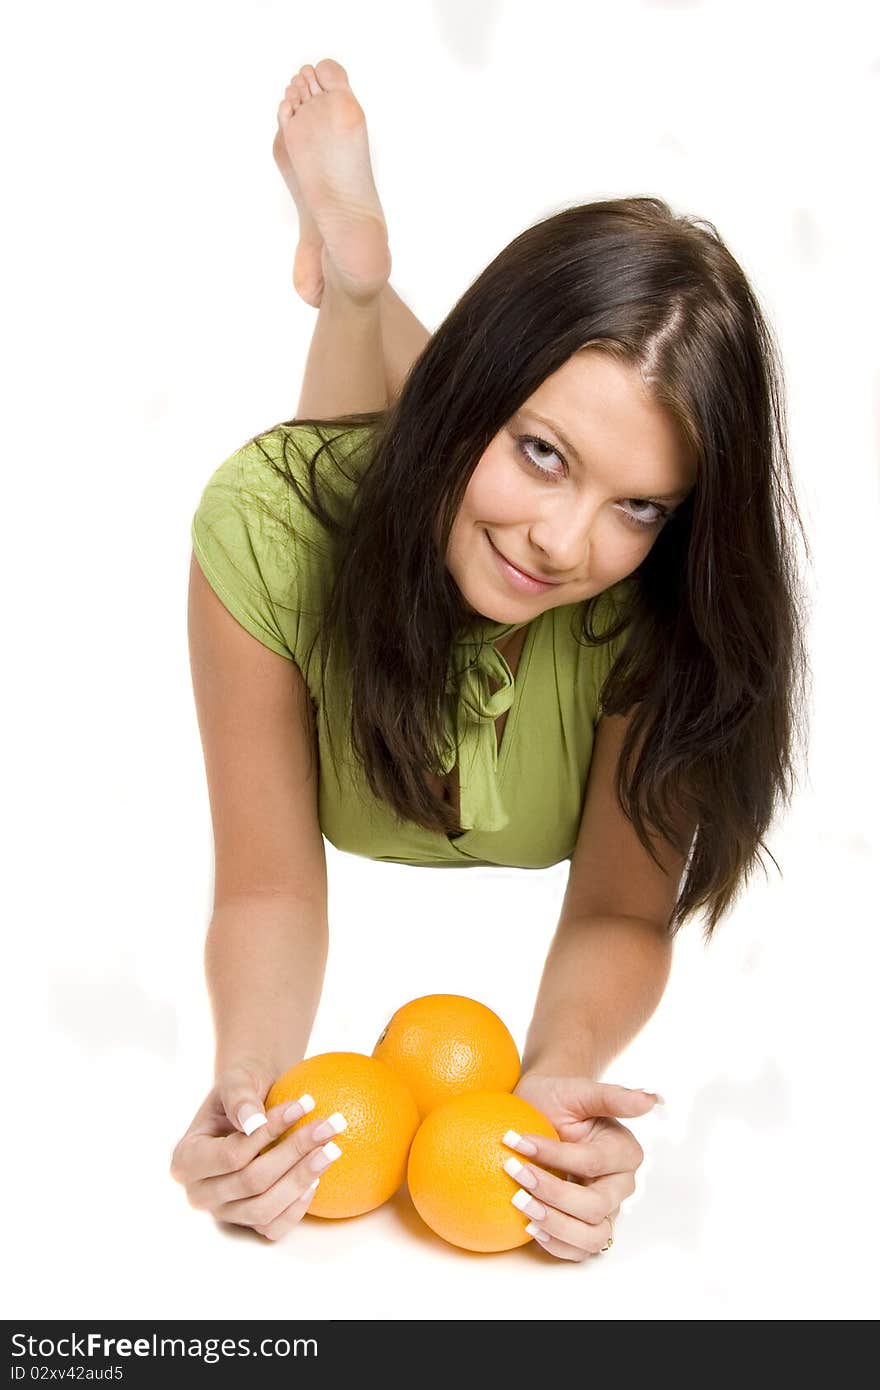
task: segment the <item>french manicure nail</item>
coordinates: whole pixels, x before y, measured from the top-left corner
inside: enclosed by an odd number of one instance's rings
[[[509,1147],[515,1148],[519,1152],[528,1156],[534,1156],[538,1153],[537,1145],[531,1141],[523,1138],[519,1133],[510,1128],[503,1137],[502,1143]]]
[[[536,1223],[533,1221],[528,1223],[525,1229],[527,1234],[540,1241],[549,1241],[551,1238],[550,1234]]]
[[[536,1177],[523,1165],[516,1159],[511,1156],[505,1160],[503,1167],[508,1174],[519,1182],[522,1186],[530,1188],[535,1186],[537,1181]]]
[[[342,1152],[336,1144],[331,1141],[313,1154],[310,1160],[311,1171],[322,1172],[334,1161],[340,1157]]]
[[[291,1124],[314,1109],[316,1103],[310,1094],[304,1093],[300,1098],[289,1105],[282,1114],[282,1121],[286,1124]]]
[[[239,1124],[245,1134],[250,1135],[262,1126],[268,1123],[267,1117],[260,1109],[251,1103],[245,1103],[240,1108],[237,1116]]]
[[[543,1205],[532,1198],[529,1192],[520,1187],[511,1199],[512,1204],[522,1211],[539,1220],[543,1219],[546,1215],[546,1209]]]
[[[347,1121],[341,1113],[336,1112],[316,1127],[313,1133],[313,1138],[317,1141],[328,1139],[332,1136],[343,1131],[347,1128]]]

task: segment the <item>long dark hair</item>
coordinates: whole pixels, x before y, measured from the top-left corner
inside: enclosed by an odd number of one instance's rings
[[[279,425],[286,449],[296,437],[286,427],[304,423],[319,429],[322,447],[309,458],[308,496],[288,466],[274,464],[338,544],[335,578],[321,630],[343,644],[352,678],[351,740],[372,791],[403,818],[443,834],[460,832],[453,810],[429,789],[424,771],[442,775],[438,757],[449,656],[468,613],[444,562],[451,527],[471,475],[488,444],[527,398],[574,353],[588,346],[638,368],[652,397],[675,419],[697,462],[697,484],[630,577],[630,600],[603,632],[593,630],[602,594],[584,601],[582,640],[593,646],[627,634],[601,694],[605,714],[634,713],[617,768],[617,796],[646,850],[658,862],[648,830],[672,841],[688,861],[668,927],[673,935],[691,914],[706,907],[706,941],[756,865],[779,801],[790,801],[797,778],[796,735],[806,735],[806,622],[793,541],[797,531],[810,551],[794,495],[787,452],[783,376],[774,337],[742,270],[710,222],[676,214],[660,199],[644,197],[598,202],[567,209],[527,229],[502,251],[466,291],[424,348],[388,411]],[[369,426],[370,459],[347,513],[323,501],[315,484],[317,457],[353,427]],[[683,822],[696,832],[682,843]]]

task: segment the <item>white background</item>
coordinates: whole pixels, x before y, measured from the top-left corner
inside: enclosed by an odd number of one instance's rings
[[[4,1242],[14,1276],[6,1317],[284,1317],[563,1319],[865,1318],[876,1314],[877,997],[877,759],[878,323],[876,134],[880,59],[876,10],[864,3],[504,2],[153,3],[19,6],[0,71],[6,146],[4,575],[7,675],[3,690],[7,1053]],[[308,1222],[279,1246],[217,1228],[167,1175],[170,1152],[210,1084],[213,1042],[201,960],[211,894],[211,827],[189,674],[185,619],[190,520],[207,477],[249,435],[293,414],[314,312],[294,295],[290,277],[297,218],[270,156],[276,107],[291,72],[328,55],[342,62],[367,113],[376,177],[390,227],[394,285],[430,329],[505,243],[541,216],[590,198],[652,193],[713,221],[750,277],[777,331],[786,363],[795,480],[811,539],[813,718],[809,775],[768,841],[784,873],[756,877],[707,950],[697,921],[679,935],[672,978],[658,1012],[604,1079],[661,1090],[666,1111],[630,1123],[648,1153],[610,1254],[573,1266],[532,1248],[502,1256],[469,1256],[421,1230],[403,1196],[357,1222]],[[464,992],[495,1007],[521,1043],[564,889],[566,864],[544,871],[414,869],[360,860],[328,847],[333,947],[311,1050],[370,1050],[392,1009],[423,992]]]

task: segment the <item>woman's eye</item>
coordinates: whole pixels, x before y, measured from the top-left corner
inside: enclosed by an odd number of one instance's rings
[[[627,506],[634,507],[636,511],[626,513],[632,523],[638,526],[646,528],[656,526],[668,517],[670,511],[658,504],[642,499],[626,499]],[[639,509],[651,508],[651,515],[639,514]]]
[[[560,479],[564,476],[564,472],[545,466],[555,458],[564,466],[563,460],[557,450],[546,441],[534,436],[523,436],[517,440],[519,451],[534,470],[545,477],[553,480]]]
[[[532,436],[517,437],[517,446],[520,453],[534,471],[547,481],[558,482],[565,478],[565,462],[558,450],[540,437]],[[672,514],[669,509],[645,499],[629,498],[621,509],[622,514],[630,525],[642,529],[656,528]],[[561,470],[546,466],[555,459],[562,465]],[[645,509],[649,509],[649,514],[645,514]]]

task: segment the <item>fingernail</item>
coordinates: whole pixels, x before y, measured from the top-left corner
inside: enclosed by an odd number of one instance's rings
[[[657,1104],[665,1104],[664,1098],[657,1093],[651,1091],[647,1088],[633,1088],[647,1095],[651,1098],[654,1099]]]
[[[320,1177],[316,1177],[312,1183],[306,1188],[303,1194],[303,1198],[309,1196],[318,1186],[320,1181]]]
[[[535,1222],[529,1222],[525,1229],[527,1234],[540,1241],[549,1241],[551,1238],[550,1234]]]
[[[540,1220],[546,1216],[546,1208],[532,1197],[528,1192],[521,1188],[510,1198],[513,1205],[530,1216]]]
[[[342,1151],[332,1140],[311,1156],[310,1165],[312,1171],[323,1172],[330,1164],[341,1156]]]
[[[282,1113],[282,1121],[286,1124],[292,1123],[314,1109],[316,1102],[310,1094],[304,1093],[299,1099],[291,1103]]]
[[[534,1156],[538,1153],[537,1145],[531,1141],[524,1138],[514,1130],[510,1129],[504,1135],[502,1141],[506,1146],[514,1148],[521,1153],[528,1156]]]
[[[260,1108],[250,1103],[244,1103],[240,1108],[237,1114],[238,1123],[245,1134],[250,1135],[262,1126],[268,1123],[267,1118]]]
[[[347,1128],[347,1121],[341,1113],[335,1112],[324,1121],[317,1125],[313,1132],[313,1138],[317,1141],[328,1139],[335,1134],[342,1132]]]
[[[515,1158],[510,1157],[504,1161],[503,1166],[506,1172],[524,1186],[530,1188],[534,1187],[538,1181],[534,1174]]]

